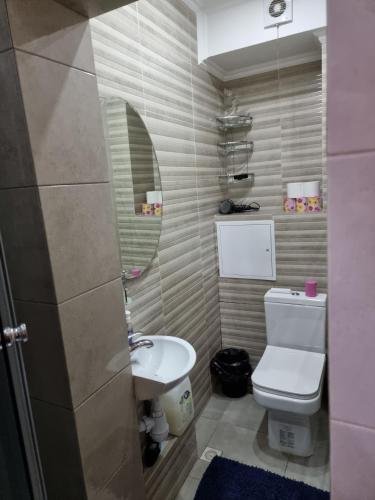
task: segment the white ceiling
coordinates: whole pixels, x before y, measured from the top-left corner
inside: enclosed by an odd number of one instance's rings
[[[234,4],[239,1],[237,0],[183,0],[186,4],[190,6],[193,10],[197,11],[199,10],[204,11],[208,11],[212,9],[219,9],[224,6],[228,6],[229,5]]]
[[[308,57],[312,60],[320,58],[320,48],[319,43],[315,36],[310,32],[306,32],[300,34],[282,38],[278,40],[268,42],[217,55],[209,59],[209,61],[220,67],[223,72],[227,75],[226,79],[243,68],[254,67],[271,64],[279,59],[283,66],[291,58],[295,59],[299,56]]]
[[[296,21],[293,25],[300,28],[300,32],[290,34],[284,33],[278,40],[274,39],[264,40],[263,32],[253,28],[254,23],[241,23],[243,17],[238,13],[243,11],[244,0],[182,0],[197,12],[198,26],[198,45],[202,50],[203,54],[200,59],[207,69],[223,81],[227,81],[280,68],[321,59],[321,47],[317,34],[317,28],[312,29],[306,21],[306,17],[311,14],[300,8],[298,13],[296,8]],[[234,32],[229,30],[231,41],[238,40],[238,49],[235,47],[236,43],[223,43],[218,26],[226,22],[228,15],[220,16],[215,15],[223,8],[230,6],[237,7],[233,11],[233,19],[244,25]],[[262,0],[247,0],[249,6],[253,4],[248,13],[262,16]],[[253,42],[246,45],[242,42],[248,38],[245,30],[251,30]],[[207,24],[207,19],[213,19],[212,24]]]

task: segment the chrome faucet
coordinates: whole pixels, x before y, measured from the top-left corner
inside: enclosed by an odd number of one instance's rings
[[[131,353],[138,349],[143,347],[150,348],[154,346],[153,342],[149,340],[139,340],[129,345],[129,349],[130,353]]]
[[[150,340],[147,339],[135,341],[133,343],[132,339],[136,337],[144,335],[144,333],[142,332],[135,332],[133,335],[129,336],[129,349],[130,353],[131,353],[138,349],[143,347],[150,348],[154,346],[154,343]]]

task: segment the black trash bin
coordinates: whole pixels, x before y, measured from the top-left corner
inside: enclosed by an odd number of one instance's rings
[[[247,392],[252,392],[250,379],[252,371],[249,360],[249,356],[247,352],[241,349],[233,348],[230,348],[219,351],[211,361],[211,370],[217,377],[221,383],[223,393],[227,396],[234,398],[243,397]]]

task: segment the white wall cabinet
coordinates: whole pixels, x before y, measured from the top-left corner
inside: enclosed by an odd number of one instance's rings
[[[270,220],[261,221],[257,220],[251,221],[247,220],[245,221],[220,221],[216,222],[217,228],[217,236],[220,277],[229,278],[255,279],[262,280],[276,280],[275,236],[274,233],[274,221]]]

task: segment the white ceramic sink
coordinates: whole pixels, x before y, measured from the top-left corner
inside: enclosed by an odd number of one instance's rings
[[[136,340],[151,340],[155,345],[150,348],[142,347],[137,349],[131,353],[131,363],[136,395],[137,399],[142,400],[146,400],[153,399],[170,390],[184,379],[189,373],[195,364],[196,360],[196,353],[194,349],[188,342],[176,337],[168,336],[141,336]]]

